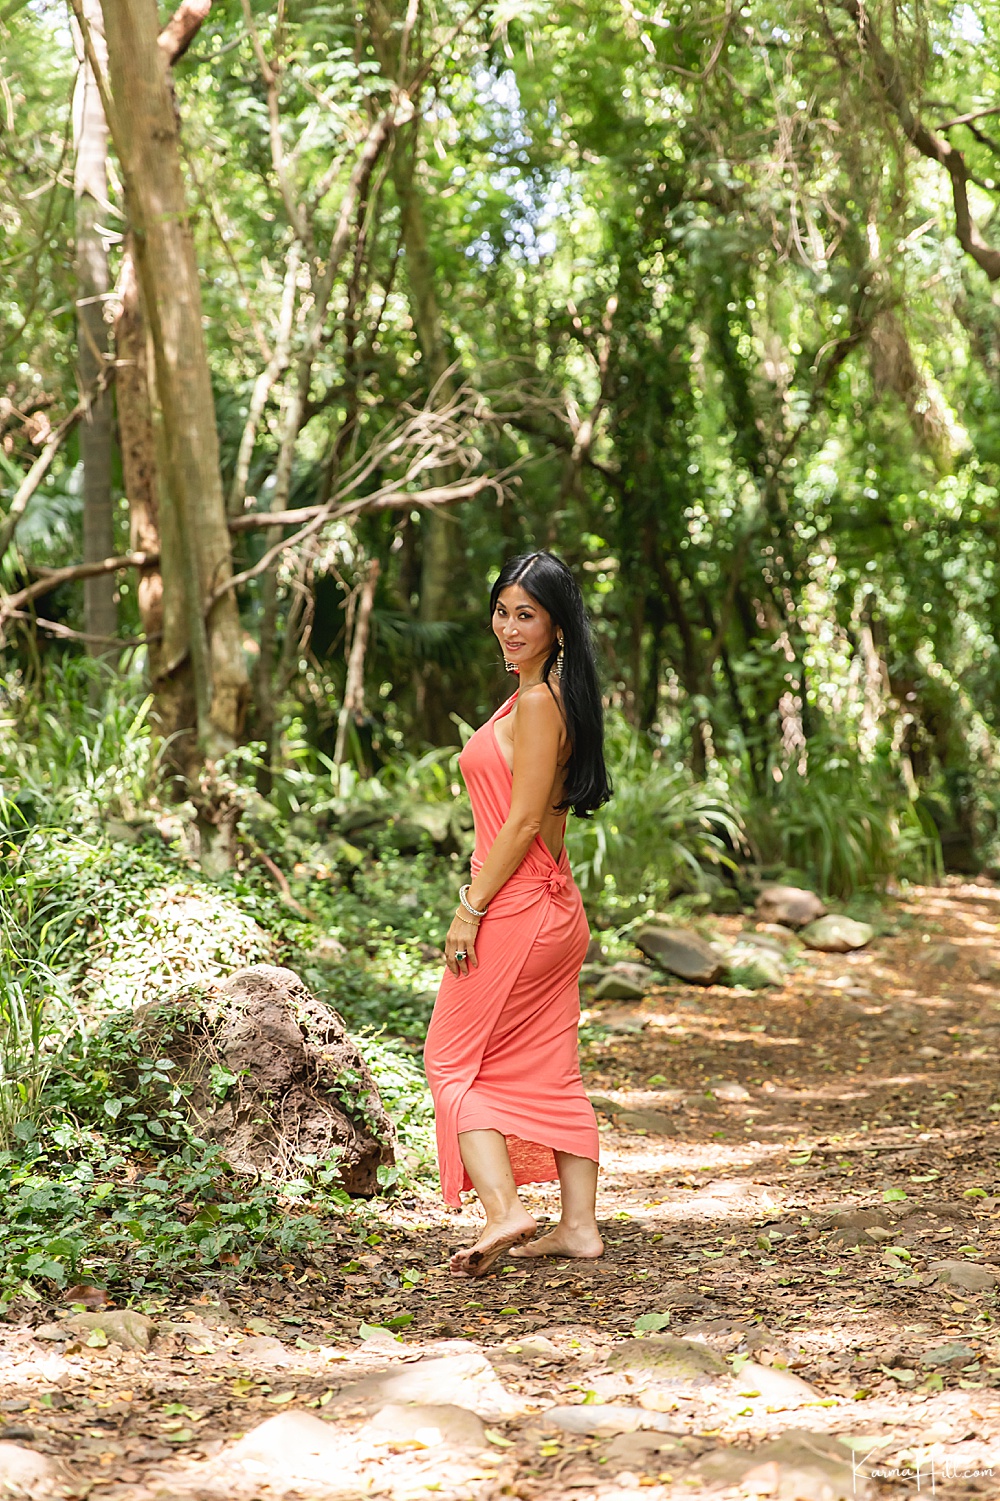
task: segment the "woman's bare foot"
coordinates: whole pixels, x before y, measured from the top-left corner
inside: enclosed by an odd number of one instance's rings
[[[510,1217],[502,1221],[487,1225],[483,1233],[473,1247],[459,1252],[451,1259],[450,1268],[453,1275],[478,1278],[485,1275],[500,1257],[512,1247],[520,1243],[530,1241],[537,1231],[537,1222],[525,1212],[515,1212]]]
[[[511,1251],[512,1258],[526,1258],[553,1256],[584,1259],[597,1259],[603,1255],[604,1246],[596,1226],[580,1229],[573,1229],[560,1222],[551,1232]]]

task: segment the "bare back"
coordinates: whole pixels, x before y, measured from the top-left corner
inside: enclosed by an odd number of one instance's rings
[[[564,726],[559,748],[559,756],[545,813],[543,814],[539,835],[557,864],[563,849],[566,814],[557,810],[557,806],[562,799],[565,780],[565,770],[570,752],[569,739]],[[499,748],[513,776],[514,768],[514,751],[515,721],[518,710],[516,702],[510,712],[494,722],[493,731]],[[557,684],[551,684],[551,690],[561,710],[561,700]]]

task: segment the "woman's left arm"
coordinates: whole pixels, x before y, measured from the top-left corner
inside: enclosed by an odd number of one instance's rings
[[[467,894],[471,906],[484,909],[521,864],[541,827],[548,808],[566,732],[560,708],[547,685],[536,685],[519,698],[514,723],[514,767],[510,811]],[[474,948],[475,929],[461,906],[450,928],[446,945],[446,961],[456,974],[462,971],[461,961],[454,961],[453,950],[465,948],[469,955],[467,965],[477,964]]]

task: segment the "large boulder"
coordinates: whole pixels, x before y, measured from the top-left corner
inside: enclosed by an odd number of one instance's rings
[[[875,937],[875,929],[869,925],[841,915],[828,915],[810,924],[802,930],[801,937],[808,948],[822,952],[843,953],[865,947]]]
[[[343,1187],[353,1196],[370,1196],[378,1191],[378,1168],[394,1163],[395,1133],[369,1069],[339,1014],[315,998],[291,969],[260,965],[241,970],[207,992],[177,998],[171,1005],[142,1008],[135,1014],[134,1026],[148,1034],[151,1055],[169,1058],[176,1067],[175,1079],[187,1087],[186,1104],[198,1135],[219,1145],[236,1172],[299,1176],[303,1163],[336,1161]]]
[[[638,930],[633,939],[642,953],[664,971],[689,982],[708,985],[714,983],[724,971],[724,961],[708,943],[697,934],[688,930],[649,925]]]
[[[772,885],[762,888],[757,897],[755,910],[758,920],[777,924],[794,929],[801,928],[825,915],[827,909],[819,897],[807,889],[782,885]]]

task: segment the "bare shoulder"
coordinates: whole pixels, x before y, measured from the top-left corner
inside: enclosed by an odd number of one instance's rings
[[[561,732],[564,727],[564,717],[559,686],[555,684],[538,683],[520,692],[517,705],[517,721],[525,729],[550,732],[555,729]]]

